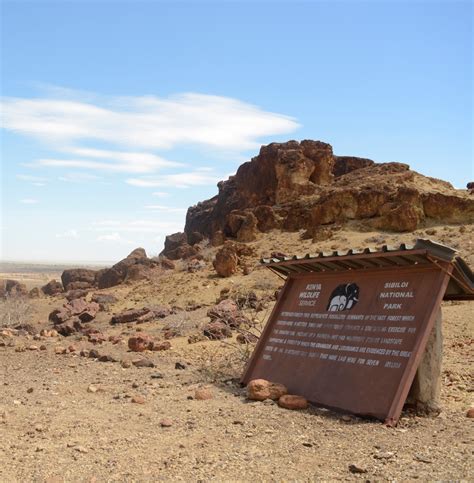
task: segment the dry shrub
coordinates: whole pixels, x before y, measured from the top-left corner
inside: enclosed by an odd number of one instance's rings
[[[0,327],[13,327],[22,324],[28,323],[32,313],[32,307],[28,299],[22,296],[8,296],[5,298],[0,300]]]

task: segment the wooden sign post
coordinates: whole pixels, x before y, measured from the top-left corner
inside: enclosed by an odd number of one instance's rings
[[[316,405],[381,419],[391,426],[396,424],[413,380],[449,280],[452,267],[447,263],[358,270],[351,270],[289,274],[286,282],[242,379],[245,384],[253,379],[260,378],[284,384],[292,394],[302,395]]]

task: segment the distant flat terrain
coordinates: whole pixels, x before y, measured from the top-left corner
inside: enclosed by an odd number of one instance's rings
[[[0,261],[0,280],[5,279],[13,279],[25,284],[29,290],[37,286],[41,286],[54,279],[60,280],[62,272],[67,269],[80,267],[83,268],[100,269],[108,264],[92,264],[88,265],[79,263],[74,264],[54,263],[40,263],[16,261]],[[112,262],[108,265],[112,265]]]

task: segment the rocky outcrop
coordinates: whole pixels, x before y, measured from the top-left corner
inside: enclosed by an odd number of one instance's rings
[[[102,270],[97,273],[97,285],[100,289],[113,287],[127,281],[135,281],[150,278],[152,269],[158,266],[159,262],[152,260],[148,258],[144,249],[142,248],[137,248],[130,253],[127,257],[111,267],[111,268]]]
[[[300,142],[273,143],[262,147],[258,156],[240,166],[235,175],[219,183],[217,195],[188,209],[184,231],[167,237],[163,254],[172,259],[194,257],[199,251],[199,243],[203,237],[209,239],[213,246],[220,246],[228,239],[247,243],[256,240],[260,233],[275,229],[290,231],[307,230],[307,236],[317,239],[323,226],[357,221],[363,229],[375,229],[398,232],[413,231],[430,220],[452,223],[469,223],[474,221],[474,200],[467,190],[456,190],[447,182],[423,176],[411,170],[408,165],[394,162],[378,163],[366,158],[334,155],[331,145],[318,141],[305,140]],[[236,264],[227,248],[216,264],[223,277],[236,272]]]
[[[64,270],[61,276],[62,284],[66,291],[79,289],[83,289],[92,288],[96,286],[96,271],[89,269],[78,268],[74,269],[70,269]]]
[[[95,270],[80,268],[64,270],[61,277],[63,286],[66,291],[77,290],[89,290],[95,288],[103,289],[113,287],[129,281],[136,281],[146,279],[153,277],[154,269],[160,267],[160,262],[147,257],[145,250],[142,248],[137,248],[130,253],[127,257],[111,267],[99,270]]]

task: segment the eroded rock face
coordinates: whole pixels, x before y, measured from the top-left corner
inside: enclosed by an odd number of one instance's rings
[[[175,258],[188,256],[193,244],[202,236],[208,238],[213,246],[221,246],[227,238],[247,243],[256,239],[260,233],[275,229],[290,231],[307,230],[310,238],[312,231],[323,225],[340,224],[355,220],[360,222],[363,227],[397,232],[414,231],[428,219],[451,223],[469,223],[474,221],[474,200],[468,191],[456,190],[447,182],[423,176],[409,169],[408,165],[401,163],[376,163],[370,159],[347,156],[334,156],[331,145],[318,141],[290,141],[285,143],[274,143],[262,147],[258,156],[240,166],[235,175],[218,184],[219,191],[216,196],[189,208],[184,232],[168,237],[164,253],[169,253]],[[220,272],[230,274],[236,269],[231,257],[227,256],[218,263],[223,266]]]

